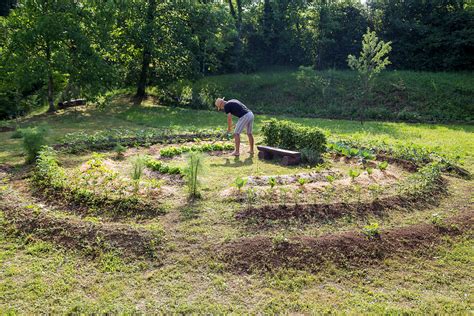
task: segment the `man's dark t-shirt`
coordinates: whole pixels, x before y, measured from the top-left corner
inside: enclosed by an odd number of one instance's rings
[[[224,107],[224,110],[226,114],[230,113],[235,116],[240,118],[246,114],[250,112],[250,110],[241,102],[235,99],[234,99],[227,101],[227,102]]]

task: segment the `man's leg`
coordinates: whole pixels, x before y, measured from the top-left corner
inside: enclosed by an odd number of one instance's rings
[[[251,133],[246,135],[248,135],[250,149],[249,152],[250,154],[254,154],[254,138],[252,134]]]
[[[234,132],[235,147],[235,151],[231,154],[238,157],[240,154],[240,135],[246,125],[246,121],[245,116],[244,116],[238,119]]]
[[[249,152],[250,154],[254,154],[254,144],[253,129],[253,125],[254,117],[253,113],[250,113],[246,128],[247,133],[249,141],[249,145],[250,147]]]
[[[240,134],[236,133],[234,135],[235,145],[235,149],[233,153],[232,154],[232,155],[237,156],[241,155],[240,154]]]

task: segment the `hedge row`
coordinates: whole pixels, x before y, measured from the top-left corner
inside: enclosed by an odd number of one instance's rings
[[[326,139],[325,135],[321,129],[313,127],[309,127],[288,121],[272,119],[268,121],[263,122],[262,130],[264,135],[264,140],[267,145],[284,149],[297,150],[307,149],[321,153],[325,152],[326,148]]]

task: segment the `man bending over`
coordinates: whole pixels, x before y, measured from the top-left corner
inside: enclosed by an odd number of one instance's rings
[[[223,110],[227,114],[228,132],[231,132],[232,128],[232,115],[233,115],[239,118],[234,130],[235,150],[232,155],[236,156],[240,156],[240,135],[245,127],[248,136],[250,148],[249,154],[254,154],[254,139],[252,134],[254,117],[253,113],[241,102],[235,99],[227,101],[221,98],[215,100],[215,104],[218,110]]]

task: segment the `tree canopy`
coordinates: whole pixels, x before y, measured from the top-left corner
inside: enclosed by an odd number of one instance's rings
[[[317,69],[336,68],[347,68],[347,56],[356,54],[362,49],[360,40],[368,27],[372,28],[383,41],[392,41],[391,68],[435,71],[474,70],[474,7],[465,0],[371,0],[365,3],[353,0],[264,0],[192,1],[118,0],[99,1],[95,0],[5,0],[0,7],[0,117],[16,116],[34,106],[48,103],[51,111],[57,102],[77,97],[95,98],[111,88],[133,87],[138,101],[145,95],[147,86],[164,87],[172,81],[228,72],[249,72],[270,66],[311,66]]]

